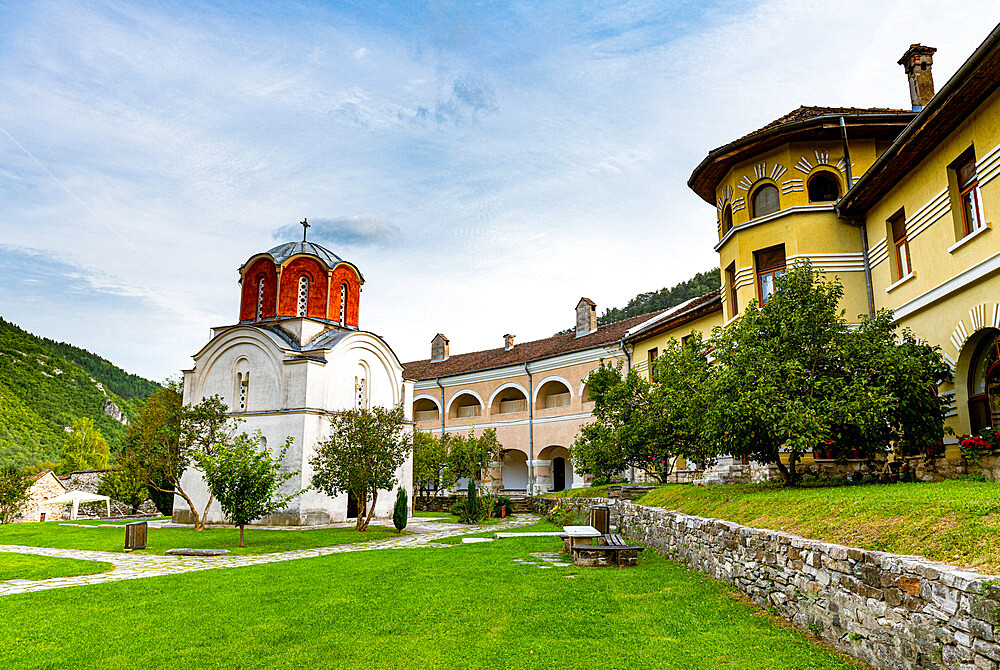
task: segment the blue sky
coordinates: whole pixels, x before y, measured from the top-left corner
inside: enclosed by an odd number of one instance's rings
[[[0,315],[36,333],[88,348],[133,371],[158,380],[188,366],[212,327],[234,322],[238,307],[237,268],[251,255],[300,234],[295,223],[309,216],[312,237],[358,265],[365,274],[361,325],[383,335],[403,361],[428,357],[432,335],[445,332],[455,353],[499,346],[508,331],[520,341],[544,337],[572,324],[574,305],[585,294],[604,310],[713,266],[714,210],[685,187],[690,171],[711,150],[803,104],[909,107],[906,80],[896,61],[912,41],[936,46],[934,77],[940,87],[1000,19],[994,2],[878,2],[607,2],[580,9],[577,3],[297,3],[0,2]]]

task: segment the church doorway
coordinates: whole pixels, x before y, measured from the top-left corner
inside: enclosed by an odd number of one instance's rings
[[[969,402],[970,426],[973,434],[986,427],[996,427],[1000,422],[1000,331],[991,330],[977,347],[969,373]]]
[[[566,471],[566,460],[562,457],[556,457],[552,459],[552,491],[563,491],[566,487],[565,477]]]

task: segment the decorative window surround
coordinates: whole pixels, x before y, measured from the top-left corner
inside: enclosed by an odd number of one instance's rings
[[[948,253],[953,253],[960,248],[973,239],[991,228],[991,222],[985,222],[984,224],[967,235],[948,248]]]
[[[893,283],[888,286],[885,290],[886,293],[889,293],[894,290],[901,285],[916,277],[916,273],[914,271],[910,271],[909,273]]]

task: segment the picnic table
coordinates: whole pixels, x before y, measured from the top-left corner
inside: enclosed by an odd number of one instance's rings
[[[638,552],[644,548],[637,545],[629,545],[619,534],[608,534],[602,533],[592,526],[563,526],[565,547],[572,556],[576,565],[586,567],[600,565],[617,565],[621,567],[632,567],[636,565]]]

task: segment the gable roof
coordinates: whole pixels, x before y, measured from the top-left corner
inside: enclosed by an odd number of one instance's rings
[[[442,361],[433,362],[429,359],[404,363],[404,376],[409,379],[423,380],[515,365],[568,353],[605,346],[620,341],[628,329],[649,320],[653,316],[669,310],[659,311],[600,326],[594,331],[578,338],[573,331],[543,339],[516,344],[508,350],[501,348],[453,355]]]
[[[849,139],[894,139],[917,113],[908,110],[880,108],[801,106],[760,128],[709,153],[694,170],[687,185],[708,203],[715,205],[715,188],[734,164],[765,152],[776,147],[793,141],[826,140],[840,140],[839,118],[844,117]]]
[[[945,83],[888,148],[847,192],[838,204],[838,212],[847,216],[861,216],[880,198],[896,185],[901,177],[918,165],[928,153],[969,117],[973,110],[1000,87],[1000,25],[998,25],[949,80]]]

